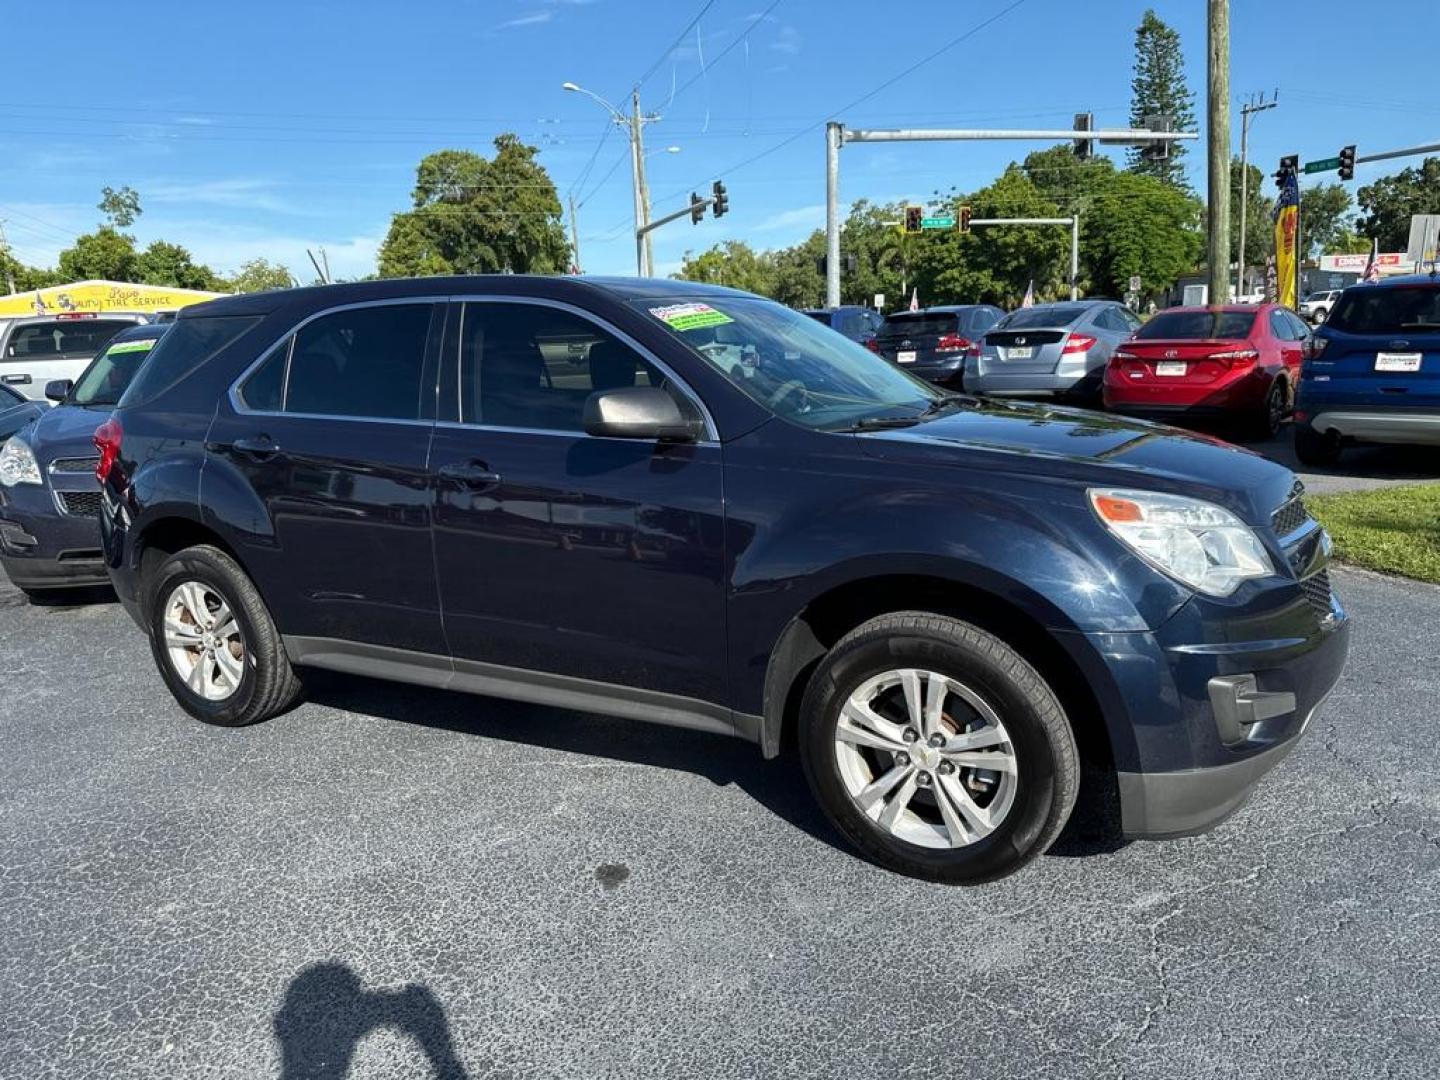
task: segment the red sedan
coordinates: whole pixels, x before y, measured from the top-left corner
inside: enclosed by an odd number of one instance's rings
[[[1298,382],[1304,345],[1311,332],[1296,313],[1278,304],[1170,308],[1155,315],[1111,355],[1102,385],[1106,408],[1126,414],[1165,419],[1201,418],[1238,420],[1257,436],[1273,436],[1289,412]]]

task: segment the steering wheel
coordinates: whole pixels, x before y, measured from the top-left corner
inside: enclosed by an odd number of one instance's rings
[[[781,412],[780,406],[781,402],[791,395],[798,395],[797,406],[793,411],[797,413],[806,411],[808,404],[808,393],[804,384],[798,380],[791,379],[785,382],[768,398],[768,406]]]

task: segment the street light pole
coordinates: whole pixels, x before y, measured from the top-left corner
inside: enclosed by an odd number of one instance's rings
[[[575,83],[566,81],[561,88],[567,91],[582,93],[598,103],[608,111],[617,125],[627,129],[630,145],[632,168],[632,184],[636,243],[637,275],[648,276],[650,261],[644,226],[649,222],[648,196],[644,174],[642,130],[644,124],[658,120],[658,114],[641,115],[637,85],[632,92],[632,109],[630,115],[625,115],[607,100]]]

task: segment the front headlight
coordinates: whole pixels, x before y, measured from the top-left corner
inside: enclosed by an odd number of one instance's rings
[[[13,437],[0,448],[0,485],[11,487],[20,484],[41,484],[41,476],[37,461],[29,445],[20,437]]]
[[[1094,511],[1111,533],[1153,566],[1198,591],[1213,596],[1228,596],[1246,579],[1274,574],[1273,564],[1255,532],[1231,512],[1215,504],[1172,494],[1123,489],[1091,489],[1088,494]]]

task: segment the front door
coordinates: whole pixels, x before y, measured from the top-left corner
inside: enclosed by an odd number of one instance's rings
[[[687,391],[626,339],[570,306],[507,299],[456,304],[446,353],[455,363],[452,401],[446,399],[443,373],[441,415],[431,457],[436,486],[435,551],[447,639],[454,657],[726,704],[722,451],[717,443],[672,444],[586,436],[581,425],[584,402],[594,390],[640,385],[668,385],[687,409],[697,409]]]
[[[286,637],[317,639],[304,644],[312,652],[355,642],[444,655],[430,539],[429,444],[433,427],[434,369],[445,305],[424,300],[345,307],[313,318],[275,347],[236,387],[235,402],[223,402],[207,441],[211,455],[201,478],[201,504],[211,513],[227,512],[242,558]],[[245,519],[234,506],[264,507]]]

